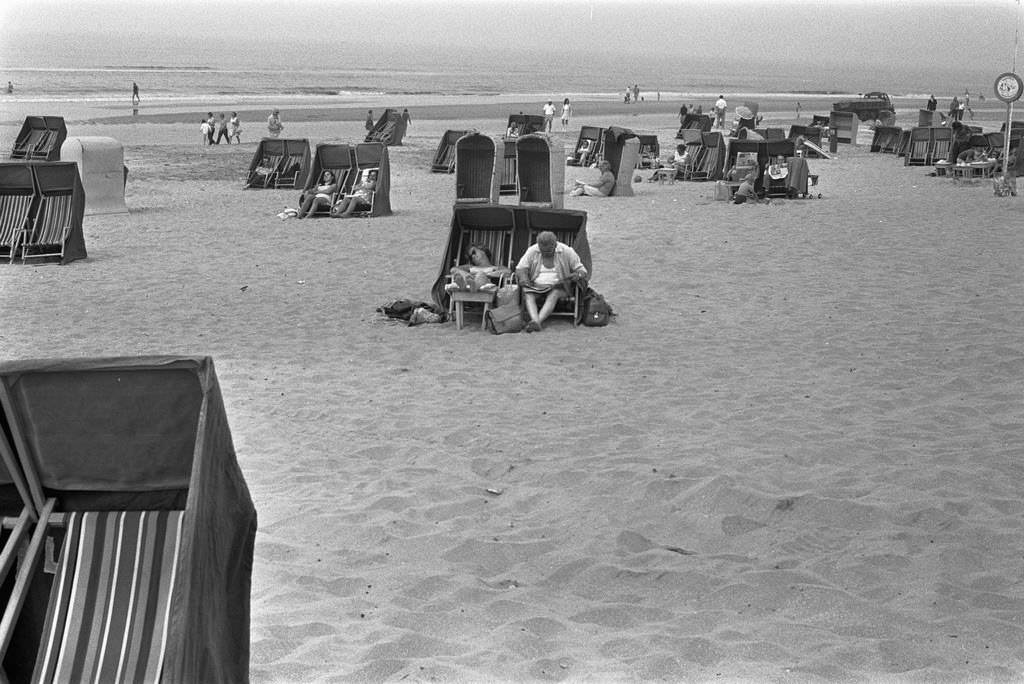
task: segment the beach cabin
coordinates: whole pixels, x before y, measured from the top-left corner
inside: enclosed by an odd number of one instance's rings
[[[480,133],[471,133],[460,138],[456,143],[455,184],[455,204],[497,204],[499,197],[499,175],[501,171],[497,164],[497,159],[504,157],[504,144]]]
[[[98,136],[68,137],[61,146],[60,159],[77,164],[85,195],[85,215],[120,214],[128,213],[125,198],[127,172],[124,162],[124,146],[114,138]]]
[[[0,587],[0,679],[12,682],[138,681],[172,683],[249,681],[250,589],[257,516],[236,457],[213,361],[207,357],[82,358],[0,363],[0,457],[32,522],[30,536],[9,567],[12,575]]]
[[[519,192],[519,204],[561,209],[564,203],[565,185],[565,165],[562,160],[563,147],[561,143],[555,143],[548,134],[536,133],[522,136],[516,141],[517,168]]]

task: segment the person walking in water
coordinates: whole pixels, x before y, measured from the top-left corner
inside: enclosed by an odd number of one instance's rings
[[[369,132],[373,130],[375,123],[372,109],[368,111],[364,127]]]
[[[137,105],[140,103],[139,88],[137,83],[133,81],[132,88],[132,104]]]

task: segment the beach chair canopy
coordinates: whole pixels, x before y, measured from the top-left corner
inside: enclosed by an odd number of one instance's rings
[[[38,514],[52,509],[63,514],[89,511],[108,517],[113,512],[152,512],[153,525],[175,524],[181,535],[173,557],[174,575],[160,577],[170,594],[164,601],[165,625],[143,610],[122,634],[101,634],[113,620],[110,610],[124,618],[123,609],[111,607],[83,617],[63,649],[91,648],[101,639],[126,645],[126,657],[130,662],[136,642],[154,629],[164,629],[163,657],[154,666],[163,682],[247,681],[249,658],[249,595],[257,514],[237,462],[212,360],[205,357],[145,357],[11,362],[0,364],[0,396],[4,431],[29,484],[31,503]],[[42,624],[54,625],[53,602],[60,601],[54,576],[40,571],[32,577],[2,665],[12,681],[27,681],[34,668],[53,666],[41,649]],[[97,657],[94,668],[70,677],[110,681]],[[84,561],[80,571],[93,572],[87,564],[114,562],[103,556]],[[131,583],[116,583],[99,589],[122,590]],[[107,549],[98,539],[90,539],[95,549]],[[160,562],[146,572],[161,574]],[[51,531],[33,533],[34,542]]]
[[[12,148],[10,157],[14,159],[22,159],[48,161],[59,161],[61,146],[67,136],[67,130],[63,116],[27,116]]]
[[[451,267],[463,262],[465,254],[459,254],[459,246],[464,244],[463,233],[470,231],[507,231],[511,233],[509,261],[513,269],[526,250],[535,240],[536,233],[545,230],[551,230],[562,241],[572,246],[593,277],[593,266],[586,231],[587,212],[583,211],[541,208],[524,206],[457,206],[453,208],[451,224],[442,252],[441,268],[431,290],[432,300],[446,311],[448,307],[448,294],[444,288]]]

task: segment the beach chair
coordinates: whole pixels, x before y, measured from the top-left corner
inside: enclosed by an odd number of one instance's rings
[[[519,136],[512,138],[505,138],[501,158],[500,177],[498,189],[499,195],[519,195],[516,144]]]
[[[503,157],[503,143],[480,133],[471,133],[459,139],[456,143],[455,196],[455,204],[497,203],[499,192],[499,170],[496,164],[496,158]]]
[[[505,137],[506,140],[518,138],[520,136],[544,131],[544,117],[540,115],[527,115],[519,112],[519,114],[509,114]]]
[[[703,145],[703,132],[697,129],[685,129],[682,138],[685,151],[688,156],[688,162],[677,170],[677,179],[686,180],[691,180],[695,170],[701,167],[703,157],[706,151]]]
[[[355,145],[353,153],[355,165],[354,173],[350,174],[350,181],[346,190],[350,193],[355,185],[366,180],[367,176],[372,172],[376,172],[377,178],[375,188],[372,193],[369,205],[364,209],[357,210],[351,216],[374,217],[391,215],[392,211],[390,203],[390,168],[387,147],[384,143],[377,142],[373,143],[362,143]]]
[[[284,151],[277,173],[273,177],[273,184],[275,188],[289,188],[302,187],[306,184],[310,163],[310,147],[307,139],[283,139]]]
[[[701,181],[711,181],[721,179],[726,153],[725,142],[721,132],[712,132],[702,133],[702,144],[703,152],[698,165],[690,175],[690,180]]]
[[[934,163],[935,161],[945,159],[955,163],[956,159],[948,159],[951,155],[951,148],[953,140],[952,129],[947,127],[930,127],[931,141],[929,153],[929,158],[926,164]]]
[[[556,239],[574,249],[587,269],[591,279],[593,277],[590,251],[585,228],[587,217],[586,212],[549,211],[539,209],[517,214],[517,220],[525,228],[527,236],[527,245],[522,250],[534,243],[540,232],[547,231],[554,233]],[[582,308],[584,289],[577,283],[568,295],[559,301],[551,316],[569,318],[574,328],[582,319]],[[517,263],[522,253],[514,258]]]
[[[565,190],[565,165],[562,160],[563,147],[561,143],[555,144],[549,135],[541,133],[536,133],[522,136],[515,142],[517,178],[519,190],[519,204],[528,204],[559,209],[563,207]]]
[[[913,165],[930,165],[932,162],[931,150],[932,144],[932,127],[916,127],[910,130],[910,134],[906,149],[906,153],[904,157],[904,165],[908,166]]]
[[[287,152],[285,140],[277,138],[263,138],[259,144],[252,158],[246,181],[245,188],[265,188],[274,187],[275,181]]]
[[[315,193],[324,171],[331,171],[337,180],[339,188],[331,199],[330,206],[321,206],[313,212],[313,216],[326,216],[330,214],[330,209],[347,187],[351,188],[353,171],[356,166],[354,155],[354,149],[348,144],[321,143],[317,145],[311,161],[310,171],[307,175],[305,186],[299,200],[300,208],[309,192]]]
[[[682,139],[686,130],[695,130],[703,132],[709,132],[713,125],[713,120],[711,116],[703,114],[685,114],[675,138]]]
[[[463,328],[466,304],[481,307],[481,327],[484,327],[486,313],[494,302],[495,291],[452,290],[446,286],[453,282],[449,270],[469,262],[468,252],[472,246],[486,247],[491,253],[493,265],[507,268],[508,272],[494,280],[499,288],[511,280],[513,238],[516,226],[513,207],[491,205],[486,206],[454,206],[448,243],[443,256],[440,280],[441,288],[439,293],[435,282],[435,301],[449,312],[449,316],[455,320],[459,329]]]
[[[24,119],[23,125],[12,147],[10,157],[14,159],[20,159],[46,161],[58,161],[60,157],[60,148],[67,136],[67,130],[63,117],[55,116],[29,116]]]
[[[470,131],[447,130],[443,135],[434,156],[431,165],[431,172],[436,173],[454,173],[456,164],[456,144],[458,140],[468,134]]]
[[[30,225],[29,218],[36,196],[34,179],[30,165],[23,163],[0,164],[0,257],[6,256],[12,262],[26,231]]]
[[[895,146],[894,153],[899,157],[906,157],[909,147],[913,129],[901,129]]]
[[[604,128],[593,126],[582,126],[578,135],[576,143],[573,149],[573,155],[567,159],[567,165],[574,166],[588,167],[595,163],[600,153],[600,149]]]
[[[856,144],[858,131],[859,121],[856,114],[852,112],[848,112],[832,111],[829,118],[829,131],[830,141],[834,137],[837,143],[841,143]]]
[[[791,141],[764,141],[764,152],[759,152],[759,158],[764,159],[763,176],[763,185],[765,197],[793,197],[799,194],[807,195],[806,163],[803,165],[804,173],[801,188],[800,181],[795,182],[793,158],[795,154],[795,144]]]
[[[56,260],[63,264],[86,256],[82,226],[85,198],[76,163],[70,162],[39,162],[31,165],[37,192],[37,200],[35,212],[23,234],[18,250],[23,263],[33,259]]]
[[[9,681],[183,682],[248,680],[249,651],[249,594],[256,521],[255,511],[235,456],[212,361],[208,358],[148,357],[137,359],[86,359],[4,363],[0,367],[0,404],[12,450],[26,479],[27,501],[38,516],[0,622],[0,658]]]
[[[364,140],[365,143],[380,143],[386,146],[394,145],[401,146],[406,130],[406,123],[400,111],[388,107],[378,119],[374,126],[367,134]]]
[[[657,168],[660,164],[660,147],[657,135],[645,134],[638,134],[639,148],[638,147],[639,157],[635,168],[645,168],[643,169]]]

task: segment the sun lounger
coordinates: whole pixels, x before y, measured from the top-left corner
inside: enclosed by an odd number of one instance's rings
[[[499,192],[499,169],[496,165],[496,156],[503,157],[503,143],[480,133],[471,133],[456,141],[455,200],[456,204],[497,203]]]
[[[37,520],[14,579],[0,626],[0,657],[10,681],[143,681],[162,682],[247,681],[249,662],[249,594],[256,522],[255,511],[235,456],[216,376],[209,358],[149,357],[136,359],[74,359],[0,364],[0,418],[27,486],[25,501]]]

